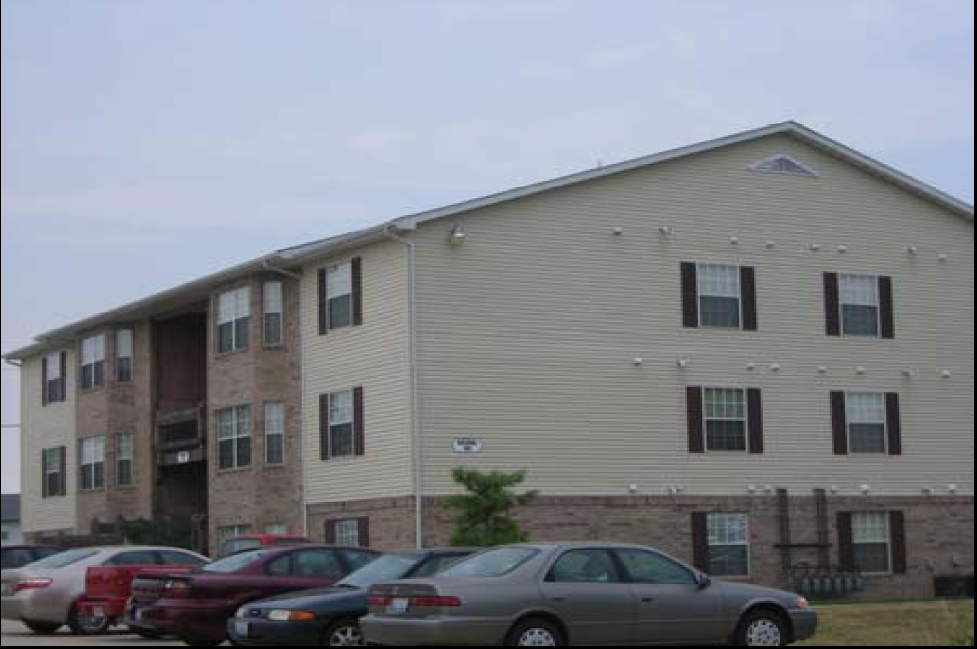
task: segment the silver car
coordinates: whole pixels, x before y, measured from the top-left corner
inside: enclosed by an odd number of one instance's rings
[[[74,634],[90,634],[102,632],[107,625],[104,619],[87,619],[79,614],[77,604],[85,594],[88,568],[108,566],[146,566],[161,565],[161,555],[185,555],[187,565],[195,565],[208,560],[191,552],[166,548],[125,546],[81,549],[64,552],[16,570],[6,570],[0,573],[0,604],[3,620],[20,622],[36,633],[46,635],[55,633],[66,624]]]
[[[651,548],[628,545],[594,544],[543,544],[502,547],[476,555],[432,579],[408,580],[373,587],[370,592],[370,615],[362,620],[363,633],[370,644],[400,646],[423,645],[504,646],[621,645],[699,645],[784,646],[814,637],[819,619],[806,600],[793,594],[748,585],[716,582],[680,561]]]

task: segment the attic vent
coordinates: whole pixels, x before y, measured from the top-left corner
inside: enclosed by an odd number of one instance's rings
[[[751,169],[758,172],[800,175],[810,177],[818,177],[814,171],[790,157],[786,155],[778,155],[753,165]]]

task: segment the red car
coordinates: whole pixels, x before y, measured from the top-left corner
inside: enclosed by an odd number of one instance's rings
[[[251,535],[243,535],[228,539],[222,545],[220,549],[220,557],[227,557],[244,552],[263,548],[280,547],[310,544],[310,540],[304,537],[268,534],[255,534]]]
[[[84,595],[77,605],[79,616],[89,622],[88,630],[93,633],[103,633],[124,618],[128,601],[131,597],[131,586],[137,575],[168,575],[178,573],[189,573],[202,567],[209,562],[204,557],[181,550],[164,551],[152,552],[144,552],[145,558],[154,562],[141,565],[111,565],[88,568],[86,576],[86,587]]]
[[[240,607],[259,600],[288,593],[331,586],[381,555],[368,549],[313,545],[284,548],[266,548],[234,555],[209,565],[194,574],[153,575],[139,576],[134,583],[126,622],[131,629],[139,634],[176,636],[190,646],[216,646],[225,642],[227,621],[234,617]]]

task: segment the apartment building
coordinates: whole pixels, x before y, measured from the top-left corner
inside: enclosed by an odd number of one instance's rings
[[[211,539],[246,529],[301,529],[316,539],[389,549],[446,543],[450,532],[453,467],[523,471],[542,497],[519,515],[534,539],[629,541],[656,545],[719,576],[784,586],[806,573],[864,575],[870,596],[923,596],[934,593],[935,577],[973,574],[973,208],[797,123],[785,123],[400,219],[359,232],[289,249],[39,338],[36,345],[8,356],[24,364],[24,442],[25,496],[39,509],[27,532],[82,529],[93,520],[159,515],[174,503],[207,522]],[[65,497],[44,498],[46,468],[63,467]],[[128,494],[114,484],[130,456],[135,478]],[[58,403],[39,394],[56,375]],[[282,346],[268,346],[265,333],[281,329]]]

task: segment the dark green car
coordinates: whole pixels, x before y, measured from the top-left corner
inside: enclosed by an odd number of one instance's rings
[[[431,577],[474,552],[461,549],[439,550],[425,550],[385,555],[340,582],[334,587],[296,593],[258,602],[242,607],[228,624],[228,636],[234,645],[245,646],[361,646],[365,644],[358,620],[368,613],[368,589],[375,584],[393,580]]]

